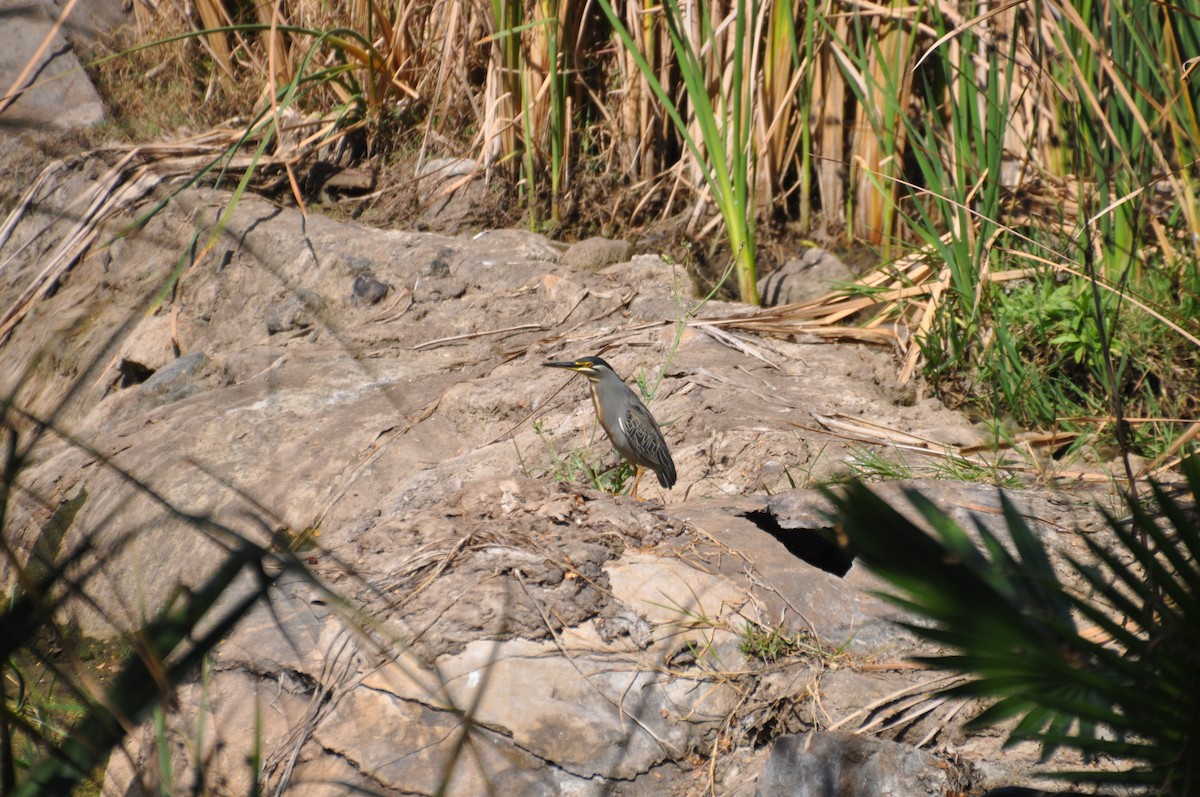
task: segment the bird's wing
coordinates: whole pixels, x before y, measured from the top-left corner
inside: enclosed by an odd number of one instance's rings
[[[641,455],[647,464],[660,474],[660,480],[673,484],[675,480],[675,467],[667,445],[658,425],[648,409],[640,403],[634,403],[629,407],[624,415],[619,421],[622,430],[630,440],[633,448]]]

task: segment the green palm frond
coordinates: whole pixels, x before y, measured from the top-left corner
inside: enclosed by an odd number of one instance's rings
[[[860,483],[827,493],[838,509],[834,518],[852,555],[892,585],[887,598],[916,616],[906,627],[947,649],[947,653],[922,659],[938,667],[974,676],[953,691],[988,701],[988,707],[972,721],[977,725],[1016,721],[1008,741],[1040,741],[1045,757],[1061,746],[1077,750],[1087,758],[1105,754],[1127,764],[1116,771],[1056,772],[1073,780],[1150,786],[1169,796],[1188,794],[1200,776],[1200,531],[1194,507],[1200,503],[1200,457],[1183,463],[1190,495],[1183,499],[1152,483],[1153,501],[1146,505],[1130,499],[1128,520],[1104,514],[1115,543],[1107,546],[1091,534],[1083,538],[1093,562],[1067,556],[1063,567],[1087,586],[1083,593],[1065,588],[1042,541],[1009,500],[1001,494],[1007,537],[1004,541],[978,521],[970,534],[916,490],[904,493],[932,531],[923,530]]]

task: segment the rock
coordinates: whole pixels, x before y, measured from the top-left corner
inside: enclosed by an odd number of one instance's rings
[[[1075,791],[1049,791],[1020,787],[1005,787],[991,790],[979,796],[981,797],[1105,797],[1097,794],[1091,792],[1087,793]]]
[[[592,237],[571,245],[564,254],[561,261],[563,265],[582,271],[599,271],[612,265],[627,261],[633,256],[634,248],[632,243],[624,240],[612,240],[600,237]]]
[[[88,542],[95,554],[79,565],[81,599],[63,613],[86,636],[128,634],[173,595],[202,583],[225,558],[228,541],[186,521],[198,515],[258,544],[312,530],[318,546],[300,552],[307,573],[289,573],[211,654],[212,667],[182,686],[167,719],[172,771],[192,775],[196,751],[213,761],[207,788],[229,794],[249,791],[245,754],[261,739],[267,792],[275,793],[288,771],[297,794],[435,792],[456,750],[461,761],[447,792],[572,795],[725,793],[761,774],[770,736],[842,721],[848,730],[865,705],[904,688],[928,693],[927,673],[891,667],[907,654],[931,652],[891,625],[898,612],[869,593],[880,586],[821,544],[819,501],[791,489],[835,474],[847,452],[844,441],[819,431],[811,413],[859,415],[904,429],[954,425],[957,415],[923,403],[898,410],[883,377],[896,367],[889,352],[737,333],[775,365],[731,348],[693,326],[674,345],[677,267],[642,255],[592,274],[563,267],[555,243],[519,229],[466,237],[374,230],[241,197],[213,258],[178,282],[170,313],[143,315],[196,233],[195,219],[215,219],[227,196],[189,189],[106,258],[84,255],[1,342],[0,392],[69,433],[35,445],[6,514],[5,538],[22,562],[35,550],[53,558]],[[630,380],[644,373],[681,477],[671,492],[643,480],[644,503],[593,488],[614,462],[583,381],[540,367],[546,361],[599,352]],[[56,222],[90,177],[83,170],[52,186],[1,249],[0,308],[16,302],[71,226]],[[928,715],[971,761],[1005,760],[976,786],[1019,784],[1036,753],[1000,751],[1000,735],[960,738],[965,712]],[[1020,495],[1059,552],[1081,553],[1069,530],[1087,498]],[[157,757],[153,724],[144,725],[111,761],[105,794],[138,794],[133,773]],[[349,308],[353,280],[360,276],[427,299],[372,313]],[[795,650],[769,666],[742,653],[748,625],[795,637]],[[955,500],[994,514],[994,491],[971,487]],[[11,592],[18,576],[10,558],[2,557],[0,592]],[[739,307],[714,302],[704,312],[726,318]]]
[[[798,258],[789,260],[777,270],[759,280],[758,289],[763,305],[774,306],[802,302],[822,296],[834,288],[836,283],[850,282],[856,278],[852,271],[836,256],[817,246],[807,250]]]
[[[147,406],[161,406],[197,394],[204,388],[200,380],[209,363],[208,357],[202,352],[194,352],[178,358],[168,365],[155,372],[141,384],[140,393]]]
[[[422,184],[422,200],[429,200],[435,191],[444,183],[455,179],[473,175],[479,171],[480,167],[477,161],[466,158],[441,158],[428,161],[418,170],[416,177]]]
[[[559,263],[561,256],[561,247],[542,235],[533,233],[526,230],[500,229],[496,230],[486,230],[471,236],[469,240],[486,245],[494,255],[484,261],[485,266],[501,262],[496,256],[502,257],[506,261],[510,259],[518,259],[552,263]]]
[[[141,319],[120,347],[120,357],[124,360],[140,364],[148,371],[147,376],[169,366],[176,358],[171,336],[172,321],[170,311],[153,314]]]
[[[435,256],[422,265],[419,271],[420,277],[427,278],[441,279],[449,277],[451,273],[451,262],[454,256],[454,251],[444,247],[437,252]]]
[[[74,48],[87,57],[92,57],[98,43],[121,31],[122,27],[133,22],[133,3],[129,0],[87,0],[89,1],[76,3],[66,21],[64,29]],[[54,0],[58,10],[67,6],[67,0]]]
[[[421,219],[433,229],[456,229],[468,226],[494,205],[494,200],[483,178],[483,169],[477,161],[465,158],[443,158],[429,161],[422,166],[416,175],[419,185],[419,199],[421,206]]]
[[[764,529],[770,516],[765,511],[753,510],[738,518],[711,503],[694,502],[671,511],[717,543],[715,551],[701,545],[692,546],[692,554],[718,572],[731,574],[749,567],[753,575],[753,596],[765,609],[764,613],[772,622],[792,633],[813,634],[834,648],[844,645],[859,654],[869,655],[885,645],[894,647],[904,638],[911,647],[912,640],[895,628],[892,621],[901,617],[894,608],[845,581],[840,577],[806,561],[798,555],[799,545],[790,549],[784,540],[795,535],[782,528],[773,532]],[[720,551],[726,547],[737,551],[751,562],[723,556]]]
[[[28,71],[23,93],[0,114],[0,129],[11,134],[24,130],[67,129],[92,126],[103,120],[105,113],[102,100],[90,82],[75,53],[60,34],[56,35],[38,63]],[[25,70],[52,29],[58,10],[43,0],[0,0],[0,18],[5,22],[0,27],[0,86],[10,87]]]
[[[897,743],[843,732],[814,732],[803,735],[783,736],[776,740],[755,792],[756,797],[775,797],[782,794],[791,797],[879,797],[883,795],[903,795],[907,797],[939,797],[960,792],[965,778],[931,754]]]
[[[411,290],[413,302],[432,302],[457,299],[461,298],[468,290],[467,282],[458,279],[433,277],[417,279]]]
[[[389,289],[388,285],[378,280],[371,274],[361,274],[355,278],[352,288],[352,300],[357,303],[369,305],[376,304],[385,297]]]
[[[613,279],[624,281],[630,281],[635,285],[655,285],[662,299],[672,300],[671,292],[681,273],[679,267],[668,262],[658,255],[651,254],[633,255],[627,260],[619,262],[604,269],[602,273]],[[686,284],[683,288],[685,295],[691,295]]]
[[[295,294],[290,294],[270,306],[266,314],[265,325],[268,334],[273,335],[283,332],[308,329],[318,323],[324,303],[319,294],[311,291],[303,291]]]
[[[602,570],[589,567],[585,558],[596,553],[566,542],[574,581],[605,581],[613,616],[629,617],[646,638],[604,637],[598,631],[599,618],[559,628],[550,638],[477,639],[463,646],[425,648],[432,659],[389,635],[397,628],[426,628],[429,622],[458,622],[439,610],[425,617],[406,589],[405,623],[391,622],[365,638],[341,612],[326,607],[322,591],[300,578],[281,578],[270,606],[258,606],[215,653],[206,711],[213,730],[205,749],[230,752],[210,757],[206,775],[215,781],[243,785],[245,768],[232,752],[240,749],[227,729],[243,733],[246,708],[258,704],[265,689],[274,696],[265,778],[279,782],[285,762],[295,757],[294,782],[311,784],[337,770],[350,786],[382,788],[389,793],[435,794],[447,772],[453,772],[449,794],[476,795],[506,783],[517,794],[603,794],[606,780],[632,780],[693,749],[705,747],[742,698],[733,682],[719,674],[742,666],[736,635],[727,630],[746,603],[746,591],[729,580],[645,553],[607,562]],[[514,531],[536,512],[545,490],[517,481],[493,483],[444,502],[441,510],[512,517]],[[545,624],[562,613],[530,577],[514,577],[530,589],[516,593],[495,629],[513,629],[524,611]],[[121,758],[106,781],[106,794],[135,794],[128,760]],[[153,733],[147,728],[131,757],[137,763],[153,748]],[[469,730],[465,757],[455,752],[465,718]],[[306,699],[316,684],[330,692],[329,701]],[[177,747],[175,763],[190,771],[184,745]],[[381,593],[375,603],[386,612],[395,599]],[[184,706],[196,712],[196,692],[188,691]],[[522,570],[542,558],[521,556]],[[468,593],[448,584],[441,587],[460,597]],[[480,564],[490,574],[499,571],[494,563]],[[497,511],[505,494],[511,509]],[[692,653],[686,663],[678,654],[683,649]]]
[[[369,688],[389,690],[401,698],[439,701],[444,694],[454,706],[474,706],[474,718],[487,727],[508,729],[517,744],[579,777],[631,778],[695,746],[724,719],[739,697],[731,685],[705,679],[702,673],[716,665],[737,668],[740,659],[735,635],[721,629],[724,621],[745,603],[745,594],[732,583],[674,562],[664,569],[654,556],[632,556],[606,567],[614,599],[653,627],[653,641],[642,650],[616,639],[609,643],[629,656],[627,667],[613,667],[614,661],[594,646],[604,647],[591,623],[565,632],[552,642],[473,642],[462,654],[437,661],[437,694],[430,694],[406,672],[388,670],[366,680]],[[663,666],[673,653],[690,645],[699,652],[693,678],[675,678]],[[679,623],[695,617],[709,617],[712,623],[681,635]],[[688,705],[688,722],[678,711]]]

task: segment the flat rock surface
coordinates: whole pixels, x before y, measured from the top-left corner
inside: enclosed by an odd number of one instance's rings
[[[770,741],[815,731],[855,735],[891,768],[875,782],[946,785],[945,760],[993,761],[972,788],[1027,781],[1034,751],[999,752],[1003,738],[962,731],[976,706],[938,703],[932,692],[942,676],[909,666],[906,655],[928,651],[894,625],[898,611],[872,594],[879,585],[822,536],[824,498],[808,487],[844,471],[859,445],[824,430],[816,416],[856,417],[935,440],[979,440],[981,433],[959,416],[896,385],[890,350],[739,333],[736,342],[685,314],[695,299],[683,274],[660,258],[643,254],[591,272],[561,264],[560,247],[535,233],[502,230],[468,238],[376,230],[243,198],[214,237],[228,194],[186,190],[136,234],[114,237],[142,208],[131,207],[99,220],[94,241],[65,260],[55,258],[72,227],[63,210],[112,164],[76,162],[34,196],[0,247],[1,389],[25,411],[21,441],[33,441],[36,417],[56,430],[37,439],[6,523],[10,546],[52,557],[90,542],[88,599],[71,606],[73,620],[88,636],[109,637],[128,631],[179,588],[202,584],[236,537],[298,544],[306,572],[287,574],[218,648],[205,680],[184,687],[169,724],[177,772],[190,772],[189,755],[207,756],[214,781],[247,792],[244,751],[259,732],[268,789],[332,795],[350,787],[391,794],[484,794],[651,794],[770,793],[795,754]],[[680,476],[671,492],[645,479],[642,502],[596,490],[590,478],[614,464],[583,380],[541,363],[599,353],[628,381],[646,383]],[[1075,551],[1074,525],[1095,521],[1088,498],[1029,491],[1016,499],[1054,551]],[[953,514],[996,520],[994,487],[924,481],[915,483]],[[143,727],[110,766],[105,794],[137,794],[155,734]],[[747,629],[786,634],[803,643],[772,664],[747,653]],[[199,749],[188,740],[200,716],[211,731]],[[806,759],[802,766],[836,770],[840,758]],[[703,313],[725,317],[741,308],[712,302]],[[205,256],[190,260],[191,242],[211,240]],[[0,580],[9,589],[17,575],[5,565]]]

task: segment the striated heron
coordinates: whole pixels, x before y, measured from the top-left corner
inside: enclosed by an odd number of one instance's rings
[[[544,366],[570,370],[587,376],[598,419],[617,453],[635,466],[636,474],[631,494],[636,500],[638,485],[646,468],[654,471],[662,487],[669,489],[676,483],[676,469],[666,443],[655,419],[639,398],[622,380],[605,360],[597,356],[583,358],[569,362],[546,362]]]

